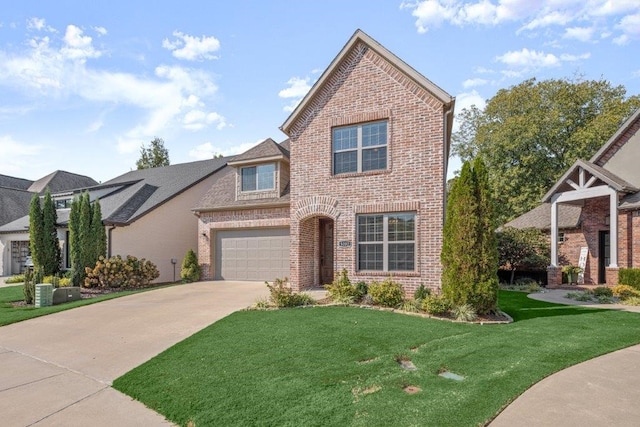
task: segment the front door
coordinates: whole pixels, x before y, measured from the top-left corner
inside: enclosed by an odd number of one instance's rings
[[[606,268],[610,263],[610,232],[607,230],[599,231],[599,240],[598,263],[598,283],[602,284],[606,283]]]
[[[319,241],[320,271],[319,273],[320,285],[332,283],[334,274],[333,267],[333,253],[334,249],[333,240],[333,220],[329,219],[320,219],[319,224]]]

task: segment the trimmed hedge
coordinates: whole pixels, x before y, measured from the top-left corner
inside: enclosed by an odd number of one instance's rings
[[[640,268],[623,268],[619,270],[618,279],[618,283],[621,284],[628,285],[640,290]]]

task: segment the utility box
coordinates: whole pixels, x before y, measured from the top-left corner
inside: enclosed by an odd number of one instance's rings
[[[35,284],[35,293],[34,304],[36,308],[51,306],[53,298],[53,284]]]
[[[72,301],[80,300],[81,296],[80,287],[61,287],[53,290],[52,304],[55,305]]]

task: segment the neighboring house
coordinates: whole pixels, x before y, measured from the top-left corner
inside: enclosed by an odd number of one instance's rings
[[[542,205],[506,224],[517,228],[534,227],[549,231],[551,243],[551,264],[548,269],[548,286],[558,286],[561,282],[561,264],[578,265],[581,248],[588,248],[584,278],[585,283],[605,283],[610,286],[617,284],[618,268],[640,267],[640,169],[637,164],[640,157],[640,108],[629,118],[589,161],[577,160],[546,194]]]
[[[223,167],[228,159],[213,159],[149,169],[132,171],[101,184],[52,194],[57,206],[59,228],[58,233],[63,255],[63,263],[66,268],[70,267],[68,240],[68,220],[71,202],[74,196],[87,190],[92,201],[99,198],[103,217],[103,223],[107,229],[109,255],[132,255],[150,260],[156,264],[160,273],[159,282],[169,282],[180,278],[181,262],[188,249],[195,249],[197,245],[197,220],[190,210],[215,182],[214,174]],[[26,215],[0,228],[0,247],[10,248],[20,242],[28,246],[29,217]],[[0,275],[19,273],[22,265],[13,261],[10,251],[5,248],[0,266]]]
[[[280,129],[291,138],[280,145],[268,140],[229,161],[216,184],[193,209],[199,219],[199,258],[206,279],[270,280],[288,275],[295,290],[330,283],[340,270],[346,269],[354,282],[380,280],[393,276],[409,293],[422,283],[432,288],[440,287],[442,231],[444,217],[446,174],[455,99],[358,29]]]
[[[36,181],[28,180],[4,175],[0,175],[0,227],[28,215],[31,200],[34,194],[43,195],[47,187],[52,192],[66,191],[76,188],[91,186],[98,184],[92,178],[63,171],[56,171]],[[29,253],[28,230],[20,229],[12,237],[9,244],[3,246],[2,239],[0,239],[0,276],[4,270],[21,272]]]

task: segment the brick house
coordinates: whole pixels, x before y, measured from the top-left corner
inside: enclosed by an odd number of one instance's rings
[[[193,210],[199,218],[199,260],[203,266],[204,278],[258,280],[288,276],[295,289],[307,288],[329,283],[337,272],[346,268],[353,281],[382,280],[391,275],[410,292],[422,283],[432,288],[439,288],[441,272],[440,257],[445,201],[446,174],[455,99],[358,29],[281,127],[290,139],[280,144],[268,140],[228,162],[214,186]]]
[[[551,244],[551,264],[548,269],[548,286],[558,286],[561,282],[561,267],[568,264],[578,265],[581,248],[588,248],[583,283],[616,285],[619,268],[640,267],[640,169],[637,162],[640,157],[640,108],[629,118],[589,161],[578,159],[544,196],[542,205],[506,224],[518,228],[534,227],[549,231]]]

